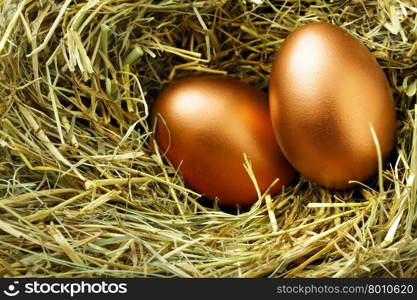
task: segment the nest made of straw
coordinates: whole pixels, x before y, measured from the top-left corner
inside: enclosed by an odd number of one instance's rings
[[[417,10],[415,2],[403,0],[353,1],[238,1],[64,0],[0,0],[0,276],[19,276],[84,277],[90,276],[129,277],[359,277],[387,276],[415,277],[417,273],[416,191],[417,187],[417,123],[415,106],[417,83]],[[274,197],[263,197],[249,209],[232,213],[200,204],[199,195],[187,188],[176,170],[162,157],[152,139],[147,117],[155,95],[171,80],[191,74],[226,74],[266,89],[273,55],[288,34],[301,25],[316,21],[330,22],[341,26],[366,45],[377,58],[393,87],[398,119],[398,140],[392,160],[373,182],[356,190],[346,191],[329,190],[303,179]]]

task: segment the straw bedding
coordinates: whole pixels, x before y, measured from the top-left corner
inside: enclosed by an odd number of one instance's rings
[[[415,277],[417,273],[417,130],[415,102],[417,86],[417,10],[415,1],[266,1],[220,1],[46,0],[0,0],[0,275],[4,277],[23,276],[59,277],[374,277]],[[340,191],[326,189],[301,177],[295,184],[274,197],[264,195],[250,208],[232,210],[200,200],[197,193],[187,188],[177,171],[163,157],[151,138],[152,132],[147,119],[152,102],[160,90],[171,81],[191,74],[227,74],[266,90],[273,56],[287,35],[300,25],[322,20],[339,25],[363,42],[377,58],[392,86],[396,102],[398,140],[390,161],[373,181],[354,190]]]

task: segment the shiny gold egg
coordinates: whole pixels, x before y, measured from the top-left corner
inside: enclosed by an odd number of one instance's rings
[[[374,129],[378,140],[383,160],[387,159],[392,150],[395,140],[395,107],[388,81],[376,60],[366,47],[345,31],[337,26],[324,23],[314,23],[299,28],[288,36],[277,53],[272,69],[269,85],[269,100],[273,127],[278,141],[285,156],[295,169],[308,178],[326,187],[337,188],[348,188],[350,180],[365,182],[377,174],[378,158],[375,144],[370,127]]]
[[[294,177],[295,173],[282,154],[274,136],[270,120],[267,97],[263,92],[241,81],[221,76],[198,76],[182,79],[165,88],[156,100],[153,106],[151,116],[155,126],[155,138],[159,146],[173,166],[179,169],[186,183],[196,191],[212,199],[218,198],[220,203],[228,205],[249,205],[258,199],[255,186],[245,168],[244,153],[251,163],[260,191],[264,192],[278,177],[279,181],[270,190],[271,194],[279,192],[283,185],[288,185]]]

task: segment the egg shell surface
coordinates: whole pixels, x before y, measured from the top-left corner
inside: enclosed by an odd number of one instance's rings
[[[343,189],[351,187],[350,180],[364,182],[374,177],[378,170],[378,158],[375,144],[370,127],[374,128],[384,162],[389,157],[395,142],[395,106],[390,87],[385,75],[375,58],[361,42],[342,29],[334,25],[323,23],[313,23],[299,28],[288,36],[277,53],[272,68],[269,85],[269,101],[273,128],[284,155],[296,170],[306,177],[326,187]]]
[[[278,182],[271,187],[270,193],[275,194],[292,181],[296,173],[284,157],[276,141],[271,124],[266,94],[256,88],[236,79],[220,76],[196,76],[179,80],[165,88],[156,100],[153,106],[151,116],[155,124],[155,138],[162,151],[175,168],[178,168],[186,183],[193,189],[211,199],[218,198],[220,203],[228,205],[250,205],[259,198],[254,184],[245,168],[244,153],[251,163],[261,194],[278,178]]]

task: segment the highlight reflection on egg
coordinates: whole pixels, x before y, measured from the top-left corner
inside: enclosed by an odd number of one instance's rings
[[[365,46],[342,29],[330,24],[320,23],[313,23],[300,28],[289,35],[278,52],[272,68],[269,86],[269,99],[272,122],[277,139],[286,158],[300,173],[326,187],[339,188],[349,187],[349,180],[366,181],[377,174],[378,159],[375,145],[370,128],[370,124],[374,128],[379,142],[383,160],[386,160],[393,148],[395,139],[395,107],[388,81],[376,60]]]
[[[182,79],[165,88],[153,105],[151,117],[156,124],[155,137],[158,144],[174,167],[179,168],[183,177],[190,187],[212,199],[217,197],[221,203],[229,205],[247,205],[257,201],[257,193],[253,183],[244,167],[244,153],[251,162],[259,188],[263,192],[279,177],[278,183],[273,186],[270,193],[277,193],[294,178],[295,172],[283,156],[275,139],[270,120],[267,98],[263,92],[240,81],[222,76],[200,76]]]

